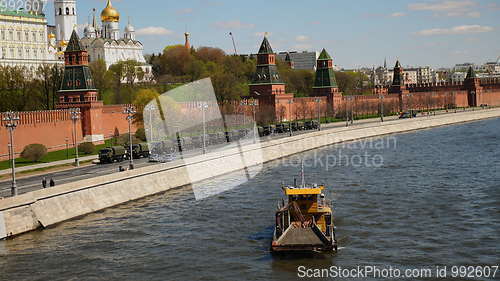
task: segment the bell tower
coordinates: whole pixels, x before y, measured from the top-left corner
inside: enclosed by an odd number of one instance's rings
[[[54,0],[55,15],[56,35],[56,40],[58,44],[62,42],[69,42],[73,30],[77,25],[77,21],[76,0]]]

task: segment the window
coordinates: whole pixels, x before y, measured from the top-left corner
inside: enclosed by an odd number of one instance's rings
[[[29,33],[27,30],[25,33],[25,41],[29,41]]]
[[[26,55],[26,58],[30,58],[30,49],[28,48],[27,47],[25,51]]]
[[[19,30],[17,33],[17,39],[18,41],[22,41],[21,34],[21,33]]]
[[[36,32],[34,32],[32,33],[33,41],[37,42],[35,41],[37,41]]]
[[[0,31],[1,35],[0,33],[1,38],[0,36],[1,40],[5,40],[5,31],[3,30]]]
[[[62,8],[59,8],[59,13],[57,14],[62,15]]]
[[[72,14],[75,15],[75,8],[72,8]]]
[[[20,46],[18,49],[18,57],[21,58],[23,57],[22,50],[22,49]]]
[[[12,30],[10,31],[9,32],[9,38],[7,39],[11,40],[14,40],[14,34]]]
[[[37,49],[33,49],[34,53],[34,58],[38,58],[38,54]]]
[[[69,15],[70,13],[70,11],[68,7],[66,9],[66,15]]]
[[[6,58],[7,57],[6,48],[4,47],[2,47],[2,58]]]

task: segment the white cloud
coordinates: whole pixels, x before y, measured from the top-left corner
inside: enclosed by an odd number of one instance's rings
[[[454,11],[468,9],[477,5],[477,3],[473,1],[469,0],[459,0],[455,1],[449,0],[450,1],[445,1],[426,3],[419,3],[409,4],[409,10],[425,11],[444,12],[450,11]]]
[[[139,29],[136,32],[137,35],[169,35],[173,33],[174,32],[170,30],[163,27],[149,26],[151,27],[147,27]]]
[[[391,14],[391,17],[401,17],[406,16],[406,13],[400,12],[395,12]]]
[[[475,33],[480,33],[489,32],[493,31],[493,28],[489,26],[473,25],[461,25],[463,26],[458,26],[450,28],[438,28],[422,30],[415,34],[423,36],[442,35],[466,34]]]
[[[410,10],[417,11],[427,11],[434,12],[436,16],[461,17],[467,17],[476,18],[481,16],[480,12],[474,10],[480,5],[476,2],[471,0],[443,0],[441,1],[437,1],[421,3],[417,3],[409,4],[408,7]]]
[[[297,40],[295,41],[301,42],[305,42],[309,40],[310,39],[306,36],[304,35],[300,35],[295,38]]]
[[[271,36],[273,34],[270,32],[257,32],[253,34],[257,37]]]
[[[237,20],[233,21],[224,21],[216,22],[215,25],[216,27],[224,29],[235,29],[252,28],[256,25],[253,24],[243,23],[241,21]]]

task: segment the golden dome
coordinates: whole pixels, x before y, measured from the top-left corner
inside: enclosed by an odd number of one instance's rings
[[[101,21],[104,22],[119,22],[120,16],[119,12],[113,7],[110,0],[107,1],[107,6],[105,7],[101,13]]]
[[[56,37],[53,33],[49,33],[51,34],[48,34],[48,38],[51,39],[56,38]]]

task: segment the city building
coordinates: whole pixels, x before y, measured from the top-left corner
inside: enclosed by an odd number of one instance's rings
[[[5,66],[16,66],[25,67],[32,75],[36,75],[36,72],[40,66],[45,65],[62,64],[62,61],[57,59],[56,40],[54,34],[48,34],[47,20],[43,14],[32,11],[28,12],[22,11],[18,11],[0,10],[0,65]]]
[[[276,56],[282,61],[286,61],[288,55],[289,60],[293,63],[293,68],[295,69],[306,70],[316,70],[316,64],[319,53],[317,52],[310,52],[306,51],[300,52],[293,51],[291,52],[281,52]]]
[[[152,66],[147,63],[143,54],[144,48],[141,42],[136,40],[135,29],[129,22],[124,29],[123,37],[121,37],[119,27],[120,15],[117,9],[113,7],[111,1],[108,0],[106,6],[101,13],[101,20],[102,26],[99,26],[96,19],[95,10],[94,11],[92,23],[85,26],[84,31],[84,36],[81,40],[82,47],[89,53],[89,62],[96,61],[102,59],[105,63],[107,68],[121,61],[134,60],[139,63],[138,70],[144,74],[143,79],[138,74],[135,82],[146,81],[152,79]]]

